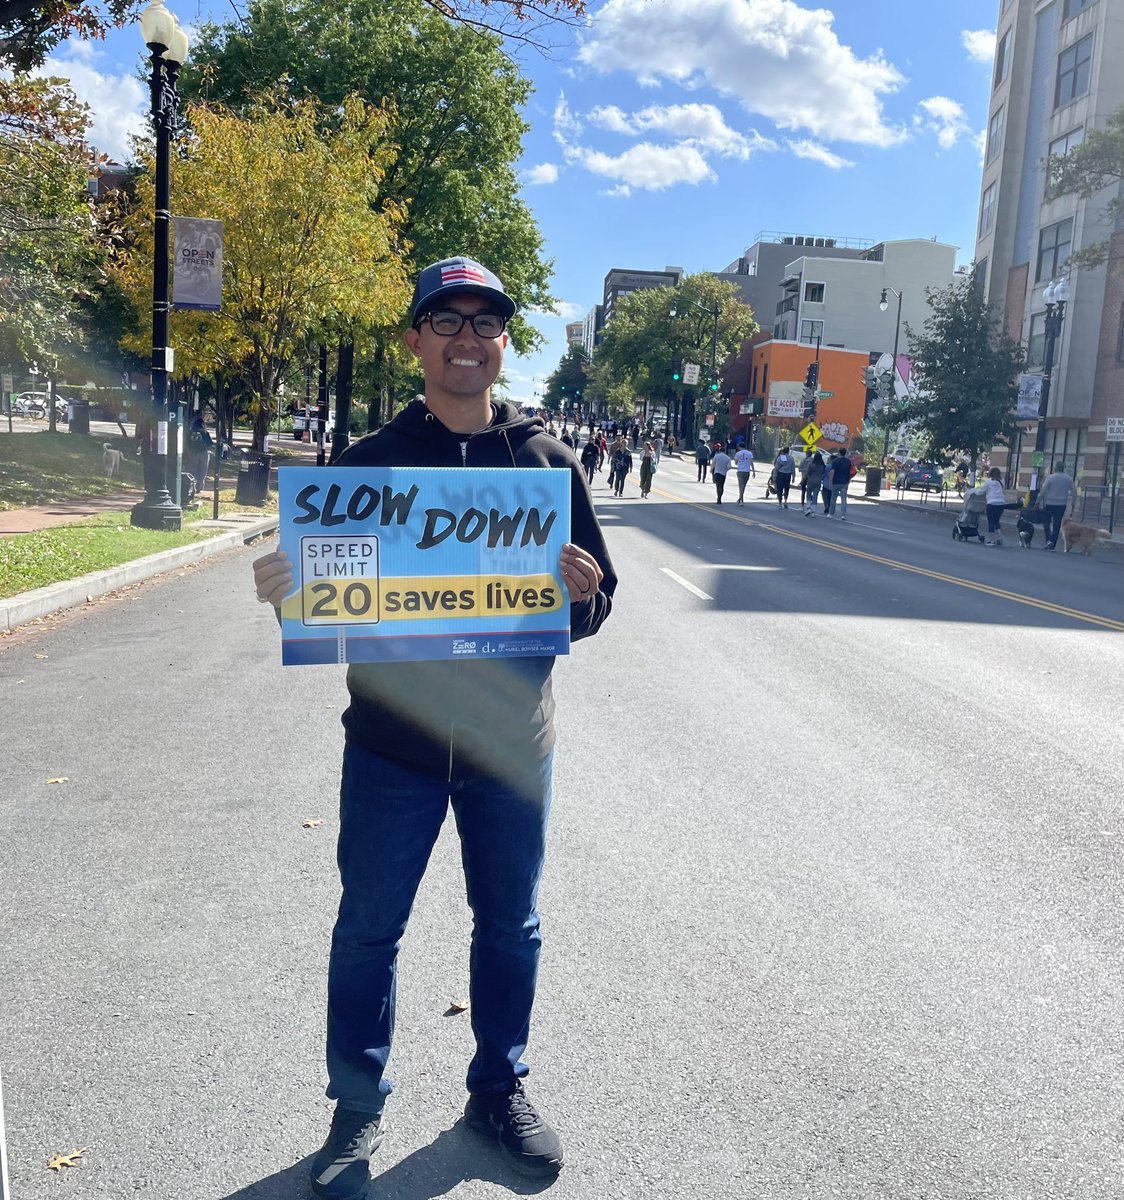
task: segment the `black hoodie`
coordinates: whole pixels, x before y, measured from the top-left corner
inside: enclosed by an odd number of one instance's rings
[[[342,717],[347,739],[374,752],[449,781],[482,775],[516,778],[542,761],[554,746],[551,657],[351,664],[346,679],[352,702]],[[549,435],[539,419],[526,417],[509,403],[495,403],[493,422],[485,429],[466,436],[449,431],[418,399],[381,430],[354,443],[337,460],[340,467],[551,467],[571,471],[571,540],[594,555],[604,574],[600,590],[587,600],[571,603],[571,641],[594,635],[609,613],[617,580],[596,518],[588,485],[572,451]]]

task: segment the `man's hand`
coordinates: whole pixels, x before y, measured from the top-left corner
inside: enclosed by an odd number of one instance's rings
[[[287,594],[291,591],[293,579],[292,567],[285,553],[279,549],[253,561],[257,600],[279,607]]]
[[[563,547],[560,559],[560,572],[568,590],[571,602],[575,602],[587,599],[599,590],[603,576],[603,572],[593,555],[578,545],[567,543]]]

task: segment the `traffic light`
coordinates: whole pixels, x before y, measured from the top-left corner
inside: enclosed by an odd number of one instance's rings
[[[808,365],[806,376],[805,387],[813,392],[818,391],[818,385],[819,363],[815,361]]]
[[[876,391],[878,387],[878,379],[876,370],[873,365],[869,365],[864,369],[863,378],[863,385],[869,391]]]
[[[671,364],[671,372],[673,381],[680,382],[682,375],[682,368],[681,355],[678,353],[673,353]]]
[[[710,384],[710,392],[717,392],[719,387],[718,383],[719,382],[715,381]]]

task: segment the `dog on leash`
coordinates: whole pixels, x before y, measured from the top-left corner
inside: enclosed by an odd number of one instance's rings
[[[1020,546],[1023,548],[1031,548],[1035,531],[1035,525],[1026,514],[1020,512],[1017,519],[1016,525]]]
[[[1108,542],[1110,533],[1106,530],[1083,524],[1071,518],[1064,518],[1061,524],[1061,536],[1064,554],[1076,551],[1088,556],[1097,545]]]
[[[110,443],[103,443],[103,467],[108,478],[121,475],[122,451],[115,449]]]

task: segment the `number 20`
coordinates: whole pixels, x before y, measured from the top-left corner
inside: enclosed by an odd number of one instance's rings
[[[310,616],[314,618],[331,619],[340,616],[336,602],[341,599],[346,613],[353,617],[362,616],[370,612],[372,601],[371,591],[367,584],[359,582],[353,582],[344,589],[341,598],[337,584],[323,582],[312,585],[310,590],[313,595],[321,597],[312,605]]]

